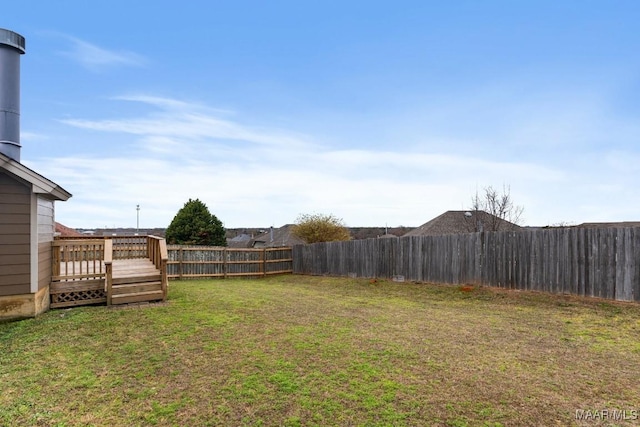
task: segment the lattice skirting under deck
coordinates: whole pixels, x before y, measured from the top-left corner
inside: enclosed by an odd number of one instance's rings
[[[106,303],[106,294],[103,281],[95,282],[81,281],[75,282],[61,282],[53,283],[50,290],[51,298],[51,308],[69,307],[74,306],[97,304]]]

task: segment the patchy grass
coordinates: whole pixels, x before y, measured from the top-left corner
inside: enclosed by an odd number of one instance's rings
[[[640,407],[640,306],[524,292],[352,279],[282,276],[259,280],[189,281],[171,282],[169,304],[139,308],[88,307],[51,311],[36,319],[0,324],[0,425],[84,426],[177,425],[245,425],[249,426],[356,425],[503,426],[557,425],[632,425],[639,420],[575,421],[576,411],[626,410],[629,419]]]

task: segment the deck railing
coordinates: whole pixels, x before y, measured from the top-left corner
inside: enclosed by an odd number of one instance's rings
[[[52,243],[52,259],[53,263],[52,280],[56,281],[86,279],[96,279],[105,277],[105,270],[102,262],[104,255],[105,240],[99,239],[80,239],[76,240],[64,239],[56,240]]]
[[[94,236],[74,236],[72,237],[60,236],[55,237],[55,241],[68,241],[81,242],[98,241],[111,240],[113,243],[113,259],[128,259],[143,258],[147,257],[147,244],[148,236],[102,236],[98,237]]]
[[[107,238],[113,241],[113,259],[132,259],[148,257],[148,246],[149,236],[113,236]]]
[[[106,296],[105,281],[110,274],[110,266],[105,263],[108,251],[110,255],[110,241],[93,238],[82,238],[80,239],[57,239],[52,242],[52,276],[50,290],[52,308],[67,307],[88,304],[102,303],[106,302]]]
[[[164,299],[166,299],[167,295],[168,278],[167,271],[168,253],[165,239],[154,236],[147,236],[147,256],[155,266],[161,273],[161,283]]]

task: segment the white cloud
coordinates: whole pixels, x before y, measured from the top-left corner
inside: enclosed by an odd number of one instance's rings
[[[139,102],[167,109],[176,109],[191,110],[195,108],[195,105],[179,100],[163,97],[140,94],[134,95],[124,95],[112,97],[111,99],[116,100]]]
[[[204,111],[198,106],[191,106],[183,102],[154,97],[122,98],[121,99],[141,101],[162,109],[143,118],[108,120],[65,119],[60,122],[74,127],[88,130],[125,133],[150,137],[171,138],[196,141],[209,140],[230,140],[281,148],[296,147],[300,148],[309,146],[310,142],[306,141],[303,136],[271,129],[250,128],[230,120],[218,117],[216,110]]]
[[[132,66],[136,67],[144,65],[146,61],[144,57],[135,53],[123,50],[109,50],[104,48],[72,36],[64,35],[62,36],[71,42],[70,50],[63,51],[62,54],[78,62],[85,67],[95,71],[104,69],[105,67],[124,66]]]
[[[47,140],[49,139],[48,135],[43,134],[35,132],[23,131],[20,132],[20,137],[21,141],[42,141]]]
[[[510,184],[515,202],[524,205],[527,225],[540,225],[568,221],[607,220],[640,207],[640,202],[630,202],[626,211],[616,207],[598,208],[597,198],[607,194],[618,184],[612,173],[616,168],[629,169],[626,153],[612,153],[598,170],[551,166],[524,159],[501,159],[465,153],[437,152],[413,148],[392,150],[360,149],[336,149],[311,142],[311,137],[284,130],[252,127],[237,119],[221,118],[225,113],[179,100],[140,95],[117,100],[143,102],[158,109],[143,116],[109,120],[68,119],[62,122],[77,128],[117,134],[118,141],[126,141],[125,147],[108,156],[99,158],[83,155],[45,159],[31,166],[75,194],[68,202],[58,204],[57,213],[59,221],[75,227],[135,226],[135,205],[141,205],[140,219],[142,227],[166,226],[188,198],[200,198],[228,227],[277,226],[294,221],[299,213],[318,212],[333,213],[353,226],[407,225],[416,227],[446,210],[467,208],[474,190],[489,185]],[[635,191],[625,187],[623,194],[629,196]],[[447,140],[438,143],[447,148]]]

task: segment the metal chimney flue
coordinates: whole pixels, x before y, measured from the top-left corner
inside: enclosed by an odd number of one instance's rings
[[[25,41],[24,37],[12,31],[0,28],[0,152],[19,162],[20,158],[20,56],[25,53]]]

